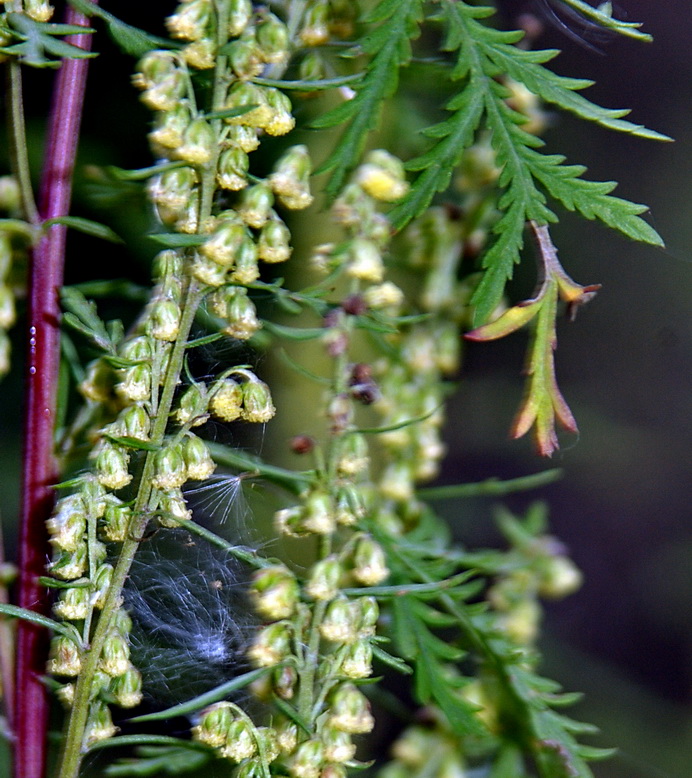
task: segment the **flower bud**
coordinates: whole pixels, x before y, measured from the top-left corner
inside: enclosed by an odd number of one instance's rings
[[[299,597],[299,587],[294,575],[285,567],[279,565],[261,569],[254,576],[250,591],[256,611],[263,617],[270,620],[276,620],[288,618],[293,614]]]
[[[331,727],[337,730],[351,734],[361,734],[370,732],[374,725],[374,721],[367,698],[352,684],[341,684],[333,694],[331,698],[331,706],[328,720]]]
[[[143,92],[140,99],[150,110],[167,112],[174,110],[179,102],[184,96],[186,92],[186,85],[185,78],[181,70],[175,69],[170,72],[167,76],[155,82]]]
[[[122,424],[123,434],[128,437],[143,441],[149,441],[150,418],[142,405],[134,405],[126,408],[119,414],[118,421]]]
[[[151,305],[147,322],[147,332],[154,338],[162,341],[173,342],[177,338],[179,331],[181,312],[179,305],[173,299],[157,299]]]
[[[132,476],[128,471],[129,455],[124,449],[108,441],[104,441],[97,456],[95,466],[96,474],[99,482],[108,489],[117,490],[125,487],[131,482]]]
[[[91,708],[87,722],[85,733],[84,742],[87,747],[99,741],[108,739],[114,736],[118,730],[113,724],[110,711],[107,705],[99,700],[94,700],[91,704]]]
[[[268,263],[278,263],[283,262],[289,259],[291,255],[292,249],[290,245],[290,232],[285,224],[279,217],[274,215],[264,225],[261,230],[257,248],[258,254],[258,258]]]
[[[329,7],[328,0],[311,0],[306,8],[302,21],[302,25],[299,32],[299,39],[305,46],[312,47],[323,45],[329,40]]]
[[[105,640],[99,662],[99,669],[109,676],[114,677],[122,675],[130,668],[129,655],[129,647],[127,639],[118,630],[111,630]]]
[[[123,542],[126,537],[130,519],[132,514],[131,508],[113,495],[109,495],[106,505],[104,516],[104,523],[102,527],[103,536],[108,540],[114,542]]]
[[[257,149],[260,144],[256,127],[239,124],[231,127],[228,136],[228,142],[233,147],[241,150],[248,154]]]
[[[405,179],[404,167],[401,161],[384,150],[374,150],[367,155],[364,164],[359,167],[356,173],[356,182],[372,197],[383,202],[394,202],[404,196],[408,190],[408,185]]]
[[[404,295],[401,289],[391,282],[387,281],[377,286],[372,286],[365,290],[364,294],[364,298],[368,308],[375,309],[385,309],[390,308],[398,310],[404,301]]]
[[[78,389],[85,399],[98,403],[105,403],[110,400],[114,382],[114,376],[112,368],[102,359],[99,358],[89,363],[86,368],[85,373],[85,377],[79,385]]]
[[[230,0],[228,7],[228,33],[230,37],[238,37],[244,32],[249,23],[252,18],[253,13],[253,9],[251,0]]]
[[[53,604],[53,611],[55,615],[64,620],[73,621],[84,620],[90,612],[90,591],[86,588],[81,587],[61,590],[58,600]]]
[[[341,665],[341,671],[344,676],[351,679],[360,679],[369,677],[372,673],[372,649],[369,641],[361,640],[349,646],[346,654]]]
[[[242,244],[247,238],[247,231],[242,224],[227,221],[223,221],[199,249],[202,254],[213,261],[225,267],[232,265]]]
[[[278,668],[273,672],[272,685],[271,691],[283,700],[291,700],[294,695],[296,686],[298,679],[298,675],[296,669],[290,665],[286,665]]]
[[[534,599],[527,598],[521,600],[499,619],[501,628],[512,641],[521,645],[529,645],[536,640],[541,613],[539,605]]]
[[[216,179],[219,186],[223,189],[234,191],[239,191],[247,186],[247,175],[249,168],[249,159],[247,153],[240,148],[231,148],[222,152],[219,158]]]
[[[342,763],[347,762],[354,758],[357,747],[353,743],[349,733],[330,727],[325,727],[321,733],[321,738],[324,745],[324,753],[326,761],[337,763]]]
[[[256,423],[265,423],[274,417],[276,410],[273,404],[269,388],[267,384],[257,379],[246,381],[242,386],[243,405],[241,414],[241,418],[246,421]]]
[[[193,168],[187,166],[168,170],[151,178],[147,186],[147,191],[150,198],[155,204],[178,211],[185,207],[197,182],[197,177]],[[168,251],[165,256],[177,256],[174,251]],[[171,265],[171,261],[164,259],[161,263]],[[175,275],[179,275],[183,272],[181,267]]]
[[[286,720],[276,727],[277,738],[280,751],[285,755],[292,753],[296,748],[298,737],[298,729],[296,723]]]
[[[218,702],[203,710],[198,724],[191,729],[194,740],[215,748],[219,748],[225,744],[229,726],[235,720],[231,704],[227,702]]]
[[[274,525],[278,534],[296,538],[303,537],[309,532],[303,526],[303,522],[304,510],[299,506],[291,506],[293,507],[281,509],[274,514]]]
[[[63,498],[58,501],[51,516],[46,523],[47,530],[51,536],[51,544],[60,550],[73,552],[81,545],[86,528],[86,507],[80,494],[74,494]]]
[[[227,267],[197,254],[191,268],[192,275],[203,284],[213,287],[218,287],[226,282],[226,277]]]
[[[216,142],[215,135],[210,125],[205,119],[200,118],[192,121],[186,129],[183,135],[183,144],[173,151],[175,158],[183,160],[193,165],[201,166],[205,165],[212,159]]]
[[[215,41],[211,38],[204,38],[190,43],[182,49],[182,54],[185,61],[189,66],[202,70],[212,68],[216,65],[217,46]]]
[[[210,0],[187,0],[178,6],[176,13],[166,18],[166,25],[173,38],[191,41],[195,41],[205,37],[212,21],[213,8]]]
[[[262,227],[270,216],[274,202],[274,197],[270,189],[265,184],[259,183],[245,189],[242,193],[240,203],[238,207],[238,212],[245,223],[254,228],[258,229]]]
[[[160,495],[160,501],[158,519],[159,524],[164,527],[173,528],[179,527],[181,522],[189,521],[192,517],[192,512],[188,508],[183,495],[180,489],[175,489],[164,492]]]
[[[240,762],[255,755],[257,748],[254,735],[253,728],[245,719],[237,718],[230,723],[227,730],[225,743],[221,750],[221,755],[235,762]]]
[[[380,481],[380,488],[382,495],[386,498],[401,502],[406,502],[412,500],[414,496],[414,486],[410,466],[404,462],[393,462],[386,467]]]
[[[209,409],[213,415],[223,421],[230,422],[240,418],[242,410],[242,406],[244,394],[239,384],[234,380],[230,378],[226,378],[215,384],[210,394],[209,405]]]
[[[568,557],[561,555],[548,557],[541,570],[541,575],[538,586],[538,593],[543,597],[551,599],[560,599],[578,590],[582,583],[583,578],[579,569]]]
[[[174,416],[175,421],[181,425],[190,424],[190,426],[198,426],[206,422],[209,417],[207,410],[208,400],[206,386],[200,383],[193,383],[181,394]]]
[[[268,135],[275,136],[285,135],[295,127],[295,120],[292,114],[292,108],[290,100],[284,93],[276,89],[270,87],[264,89],[264,95],[266,104],[269,110],[269,118],[260,125]],[[301,205],[301,201],[294,205],[290,205],[284,200],[285,207],[299,208],[307,206]]]
[[[154,473],[151,479],[151,482],[155,489],[168,490],[178,488],[186,482],[187,478],[187,472],[181,446],[178,444],[167,446],[156,452],[154,460]]]
[[[100,609],[103,607],[106,595],[112,581],[113,569],[112,565],[106,563],[99,566],[93,580],[93,584],[94,590],[92,594],[92,603],[94,607]]]
[[[320,633],[325,639],[338,644],[349,644],[357,640],[360,618],[360,614],[356,603],[348,600],[344,597],[340,597],[329,604],[325,617],[320,627]]]
[[[3,283],[0,283],[0,328],[9,329],[15,322],[16,316],[14,300],[14,296],[10,288]]]
[[[324,746],[322,742],[318,740],[309,740],[300,744],[297,748],[289,766],[289,772],[292,778],[318,778],[325,759]]]
[[[291,633],[290,623],[283,621],[278,621],[260,630],[248,652],[248,656],[257,667],[270,667],[278,664],[290,654],[291,647],[290,643]]]
[[[138,364],[131,367],[119,371],[120,379],[116,386],[116,392],[125,402],[134,403],[140,403],[149,399],[151,390],[151,378],[152,380],[151,367],[149,364]]]
[[[220,288],[209,297],[209,307],[215,315],[227,321],[228,325],[222,329],[224,333],[239,340],[245,340],[251,337],[261,327],[261,323],[257,317],[255,305],[249,297],[246,288],[228,285]]]
[[[336,526],[333,503],[331,498],[327,493],[319,491],[313,491],[308,497],[305,502],[305,511],[302,523],[302,528],[306,531],[318,534],[329,534],[335,531]]]
[[[384,273],[384,265],[379,251],[376,245],[371,241],[364,238],[355,238],[351,243],[349,250],[349,262],[347,266],[346,271],[350,277],[374,283],[381,283]]]
[[[268,106],[264,89],[248,81],[237,81],[230,89],[224,105],[224,109],[241,109],[246,107],[250,109],[238,115],[225,117],[224,120],[227,124],[248,126],[254,128],[264,128],[265,124],[273,117],[272,109]],[[240,145],[246,151],[252,150]]]
[[[78,676],[81,670],[81,665],[80,650],[73,640],[64,636],[59,635],[51,639],[50,653],[47,670],[50,674],[66,676]]]
[[[135,86],[141,89],[146,89],[170,75],[177,69],[177,64],[175,56],[172,51],[160,50],[153,50],[144,55],[137,64],[137,71],[132,79]]]
[[[51,575],[57,578],[68,581],[74,580],[79,578],[85,574],[88,563],[88,548],[86,542],[81,542],[74,551],[63,551],[58,554],[56,559],[51,564],[49,568]]]
[[[353,559],[354,567],[352,571],[353,576],[357,581],[365,586],[374,586],[383,582],[389,576],[389,571],[386,565],[385,555],[381,546],[368,535],[361,537],[357,542]]]
[[[24,13],[32,19],[38,22],[47,22],[52,18],[54,11],[53,6],[46,0],[24,0]]]
[[[171,149],[175,149],[182,145],[184,133],[192,118],[189,105],[186,100],[181,100],[170,110],[157,113],[154,122],[154,128],[148,135],[150,144],[158,156],[167,156]],[[175,211],[179,210],[184,206],[186,201],[181,200],[182,192],[182,182],[178,184],[180,190],[173,187],[162,190],[157,183],[152,184],[157,197],[154,201],[157,205],[164,206]],[[191,168],[178,168],[174,170],[191,170]],[[182,178],[188,177],[187,172]]]
[[[191,480],[204,480],[210,477],[214,472],[216,465],[213,461],[206,445],[200,438],[191,435],[185,438],[183,445],[183,456],[187,470],[187,478]]]
[[[257,42],[263,61],[269,64],[283,64],[287,62],[289,53],[289,32],[287,26],[272,13],[265,13],[262,23],[257,26],[256,33]]]
[[[69,710],[72,706],[74,701],[75,685],[76,684],[70,683],[59,686],[55,691],[55,695],[65,708]]]
[[[369,464],[368,447],[367,442],[364,435],[356,434],[351,434],[346,436],[342,443],[339,458],[337,462],[337,469],[340,476],[345,477],[352,477],[366,470]]]
[[[311,170],[311,163],[307,147],[303,145],[297,145],[289,148],[280,158],[277,162],[273,172],[269,177],[268,182],[274,192],[285,206],[292,209],[301,209],[306,208],[314,201],[310,191],[309,181]]]
[[[318,600],[330,600],[337,596],[339,592],[339,585],[342,574],[342,568],[337,556],[332,555],[315,563],[311,571],[309,580],[306,585],[305,590],[307,595],[313,599]]]
[[[241,285],[248,285],[254,283],[259,277],[259,273],[257,253],[257,248],[251,237],[247,236],[240,245],[236,259],[235,267],[229,278],[233,283]]]
[[[125,673],[111,680],[110,691],[115,699],[116,704],[123,708],[130,708],[138,706],[142,699],[142,680],[141,673],[132,666]]]

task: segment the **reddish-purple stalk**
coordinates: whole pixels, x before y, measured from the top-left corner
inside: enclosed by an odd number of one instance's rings
[[[21,503],[20,550],[18,605],[46,613],[48,606],[46,591],[39,585],[38,577],[44,574],[48,550],[45,522],[49,516],[55,499],[53,486],[59,475],[54,452],[54,434],[60,350],[60,319],[59,292],[63,279],[66,227],[56,224],[48,229],[34,250],[29,279],[27,388],[24,430],[23,483]],[[48,142],[42,174],[39,209],[41,221],[67,215],[70,206],[72,181],[89,59],[67,59],[57,74],[48,126]],[[19,621],[16,660],[14,778],[43,778],[45,770],[48,705],[46,690],[40,679],[45,672],[48,638],[45,630],[29,623]],[[69,43],[84,49],[90,49],[91,34],[81,34],[69,37]],[[66,23],[87,26],[87,18],[72,9],[67,9]]]

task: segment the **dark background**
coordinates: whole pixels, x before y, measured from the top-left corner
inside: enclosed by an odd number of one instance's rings
[[[600,778],[684,777],[692,774],[692,536],[690,493],[692,489],[692,401],[692,326],[691,179],[692,171],[691,55],[692,9],[689,0],[621,0],[620,8],[656,37],[651,45],[620,39],[600,45],[600,54],[571,41],[558,30],[547,28],[538,45],[564,48],[553,67],[562,74],[597,80],[586,96],[608,107],[632,107],[632,120],[675,137],[675,144],[659,144],[608,132],[565,116],[554,116],[547,136],[548,150],[566,154],[571,161],[586,164],[593,179],[620,181],[619,195],[651,206],[650,219],[668,243],[665,251],[636,245],[597,225],[568,216],[553,233],[565,269],[581,284],[602,283],[603,289],[573,323],[560,326],[557,365],[560,386],[580,425],[580,439],[563,439],[563,449],[550,464],[564,468],[564,479],[533,494],[513,497],[507,502],[519,512],[537,497],[550,502],[552,531],[566,542],[586,577],[582,590],[564,602],[550,606],[545,632],[546,672],[588,695],[577,714],[603,727],[603,744],[621,746],[620,756],[594,768]],[[468,346],[459,390],[451,402],[447,440],[450,450],[440,482],[475,481],[494,476],[515,477],[545,468],[527,441],[509,442],[506,432],[521,396],[522,333],[498,343]],[[143,132],[149,119],[128,84],[132,61],[110,56],[108,44],[98,43],[105,55],[94,61],[74,212],[102,220],[105,216],[86,201],[91,191],[83,165],[110,164],[134,167],[151,164]],[[4,381],[0,421],[3,475],[0,490],[10,556],[18,485],[21,325],[15,333],[18,355],[14,374]],[[74,241],[67,278],[132,276],[145,282],[148,250],[116,253],[89,242]],[[469,545],[496,542],[491,499],[439,506],[453,522],[457,536]],[[160,19],[175,6],[172,2],[103,4],[128,21],[161,33]],[[35,149],[39,149],[51,73],[33,74],[27,92],[30,130]],[[117,229],[136,229],[142,211],[110,208],[110,223]],[[519,300],[533,285],[530,264],[511,289]],[[530,4],[506,1],[502,8],[509,20]]]

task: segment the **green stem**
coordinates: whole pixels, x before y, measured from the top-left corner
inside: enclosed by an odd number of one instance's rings
[[[31,180],[27,146],[23,99],[21,67],[17,61],[12,60],[8,63],[10,130],[11,159],[13,168],[19,188],[23,214],[28,221],[35,225],[40,224],[40,218],[34,196]]]

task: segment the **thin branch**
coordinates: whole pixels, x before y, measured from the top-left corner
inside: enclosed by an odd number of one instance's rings
[[[62,284],[66,231],[64,226],[56,225],[49,228],[35,249],[30,273],[27,375],[27,400],[24,431],[23,478],[20,537],[20,568],[18,602],[19,606],[46,612],[48,605],[46,594],[39,585],[38,577],[43,574],[48,550],[45,524],[54,503],[53,483],[57,480],[57,467],[53,448],[59,363],[59,289]],[[72,176],[76,152],[89,59],[70,59],[64,61],[57,76],[49,124],[48,145],[44,163],[40,202],[40,215],[43,220],[67,215],[70,205]],[[48,700],[40,677],[45,671],[48,637],[43,629],[22,621],[18,625],[15,713],[15,751],[14,772],[15,778],[42,778],[45,770]],[[89,49],[92,35],[70,35],[69,42],[83,49]],[[69,8],[66,14],[66,23],[87,26],[87,18]]]

